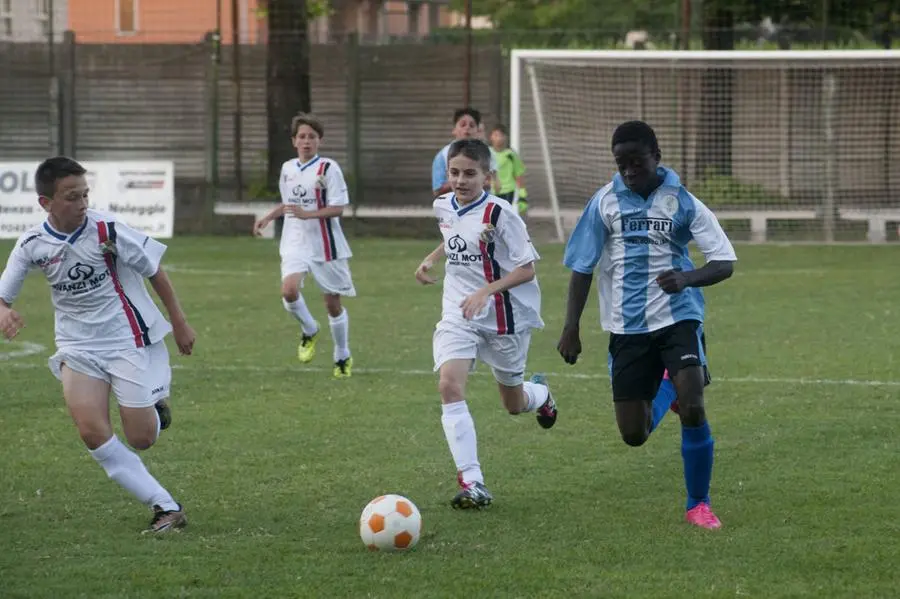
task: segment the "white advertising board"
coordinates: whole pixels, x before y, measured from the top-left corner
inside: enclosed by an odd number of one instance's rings
[[[169,238],[173,236],[174,218],[174,164],[169,161],[124,161],[120,162],[85,162],[81,164],[88,170],[86,178],[90,188],[89,197],[90,207],[115,214],[118,219],[132,227],[156,238]],[[34,174],[39,162],[0,162],[0,238],[16,238],[32,227],[41,224],[46,218],[46,214],[38,202],[38,197],[34,187]]]

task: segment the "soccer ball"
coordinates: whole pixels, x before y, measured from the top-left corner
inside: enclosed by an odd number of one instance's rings
[[[370,550],[391,552],[408,550],[415,546],[419,540],[421,529],[421,514],[413,502],[402,496],[393,494],[376,497],[365,507],[360,517],[359,529],[362,541]]]

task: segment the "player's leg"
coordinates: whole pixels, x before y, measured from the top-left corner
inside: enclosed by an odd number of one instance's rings
[[[623,441],[630,446],[640,446],[645,443],[653,429],[653,401],[657,394],[664,371],[662,360],[655,348],[649,334],[618,335],[611,333],[609,343],[609,366],[617,424]]]
[[[711,510],[709,493],[713,468],[714,442],[706,416],[703,393],[706,380],[700,323],[693,321],[685,321],[668,328],[660,339],[661,352],[676,389],[679,414],[682,426],[682,450],[685,484],[687,494],[686,519],[694,525],[712,529],[721,527],[721,523]]]
[[[657,393],[653,400],[651,409],[652,413],[651,433],[657,428],[669,410],[671,410],[677,413],[677,396],[674,385],[667,371],[665,371]]]
[[[91,455],[112,479],[148,507],[158,505],[176,509],[180,507],[166,490],[149,474],[139,456],[127,448],[113,432],[109,416],[109,394],[111,386],[102,364],[87,355],[58,357],[58,365],[52,368],[63,384],[63,392],[66,405],[83,441]],[[146,409],[156,419],[156,410],[151,402]]]
[[[493,374],[497,382],[501,400],[506,410],[514,415],[526,412],[535,412],[538,423],[544,428],[551,428],[555,423],[558,413],[556,404],[545,377],[539,374],[532,377],[531,381],[524,381],[524,374],[531,334],[528,332],[514,335],[497,335],[483,336],[478,351],[478,357],[492,367]]]
[[[120,416],[126,440],[134,448],[140,450],[147,449],[155,443],[160,431],[160,421],[156,407],[158,403],[168,399],[171,385],[171,370],[168,351],[163,340],[147,347],[121,352],[107,362],[113,395],[118,399]],[[149,500],[154,514],[147,531],[155,533],[184,527],[187,523],[183,507],[154,479],[157,488],[156,497]],[[152,478],[142,465],[146,477]],[[138,460],[138,455],[132,454]]]
[[[493,497],[484,485],[484,478],[478,457],[476,429],[465,398],[467,379],[477,353],[478,338],[474,332],[450,323],[442,322],[437,325],[433,338],[434,369],[439,372],[439,390],[442,406],[441,422],[450,451],[455,463],[460,490],[451,501],[452,507],[460,509],[480,508],[491,504]]]
[[[349,345],[349,316],[347,310],[342,304],[342,297],[353,297],[357,294],[353,284],[348,259],[325,262],[315,262],[310,265],[311,273],[317,284],[323,292],[325,304],[329,317],[329,325],[333,341],[333,357],[334,367],[333,374],[335,378],[350,378],[352,371],[352,357]]]
[[[301,328],[301,341],[298,347],[298,358],[301,363],[308,363],[314,358],[319,325],[312,315],[300,291],[306,274],[309,268],[305,260],[298,256],[283,256],[281,265],[282,273],[282,283],[281,290],[283,306],[299,323]]]

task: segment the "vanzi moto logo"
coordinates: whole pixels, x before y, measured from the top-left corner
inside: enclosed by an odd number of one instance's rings
[[[466,251],[467,247],[467,243],[462,237],[457,234],[452,237],[448,240],[447,245],[448,249],[454,252],[462,252]]]
[[[73,281],[77,281],[79,280],[86,281],[94,275],[95,271],[93,267],[78,262],[74,266],[70,268],[67,274],[68,278]]]

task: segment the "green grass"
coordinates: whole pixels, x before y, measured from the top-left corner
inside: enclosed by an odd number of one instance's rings
[[[186,505],[191,523],[185,532],[161,538],[140,536],[150,514],[108,479],[83,448],[62,404],[60,387],[44,366],[49,352],[0,362],[0,596],[5,598],[334,597],[869,597],[896,596],[896,557],[900,551],[895,499],[900,493],[897,302],[900,291],[896,247],[738,247],[740,260],[735,278],[708,292],[708,337],[714,384],[707,390],[708,410],[717,442],[712,499],[725,528],[713,533],[684,525],[679,428],[669,417],[644,448],[629,448],[618,439],[605,372],[605,336],[598,328],[593,295],[583,324],[586,353],[576,367],[564,366],[554,350],[563,315],[566,279],[559,246],[543,246],[540,272],[547,328],[534,336],[529,369],[547,371],[560,407],[560,421],[550,432],[539,429],[531,415],[511,417],[503,412],[486,368],[473,377],[469,397],[478,430],[482,463],[497,503],[484,513],[453,512],[447,504],[455,489],[455,471],[441,431],[439,401],[431,368],[431,334],[439,313],[439,289],[416,287],[411,273],[432,242],[356,240],[352,265],[359,297],[348,302],[356,371],[350,381],[336,382],[329,375],[330,341],[325,339],[312,370],[295,364],[296,327],[280,306],[276,246],[269,240],[198,238],[173,240],[166,261],[198,336],[195,357],[175,357],[174,425],[143,458],[153,473]],[[355,530],[360,511],[371,498],[386,492],[403,493],[417,503],[424,517],[424,535],[413,553],[396,555],[370,554]],[[35,275],[27,283],[18,305],[28,324],[21,339],[52,348],[52,321],[46,285]],[[306,289],[315,315],[324,320],[324,310],[311,285]]]

